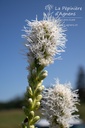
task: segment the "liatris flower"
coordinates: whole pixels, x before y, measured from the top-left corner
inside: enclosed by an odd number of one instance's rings
[[[31,59],[36,58],[39,62],[40,65],[42,65],[46,66],[52,63],[53,63],[55,58],[53,57],[57,54],[61,54],[59,53],[64,52],[65,45],[66,39],[65,30],[63,25],[60,20],[55,18],[50,14],[49,13],[47,14],[44,13],[43,18],[43,20],[39,21],[37,19],[31,22],[32,21],[26,20],[27,22],[27,27],[24,27],[24,30],[26,34],[22,36],[27,39],[27,43],[26,41],[25,45],[28,49],[29,51],[29,53],[28,53]]]
[[[23,107],[26,117],[23,123],[22,124],[22,128],[32,128],[36,127],[33,125],[41,118],[37,115],[36,114],[36,110],[39,109],[42,97],[42,93],[44,86],[43,88],[42,83],[44,79],[47,75],[47,71],[44,70],[45,66],[47,66],[52,63],[54,62],[54,56],[57,54],[59,54],[64,51],[63,48],[65,48],[66,37],[65,33],[64,35],[65,30],[59,19],[54,18],[51,13],[50,13],[45,14],[44,12],[44,15],[43,20],[39,21],[38,21],[36,17],[36,20],[31,22],[32,21],[27,20],[27,27],[24,27],[25,34],[24,37],[25,38],[27,42],[26,41],[25,45],[28,51],[27,52],[27,57],[29,64],[28,68],[27,68],[29,72],[28,79],[29,86],[26,91],[25,97],[26,101],[26,105]]]
[[[70,85],[69,84],[65,84],[65,85],[59,83],[59,81],[57,81],[56,85],[55,85],[51,88],[45,89],[44,93],[43,91],[43,96],[42,105],[45,112],[44,114],[49,122],[50,123],[50,127],[53,128],[68,128],[72,125],[71,123],[77,119],[78,119],[78,115],[75,115],[74,112],[79,110],[76,108],[76,104],[78,104],[78,96],[77,91],[72,91],[72,89]]]

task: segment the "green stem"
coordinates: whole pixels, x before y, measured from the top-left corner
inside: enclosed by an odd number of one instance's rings
[[[47,75],[47,71],[44,70],[44,66],[40,65],[39,66],[38,60],[35,60],[30,66],[28,81],[29,85],[27,88],[25,96],[26,104],[24,108],[23,107],[26,117],[23,124],[22,128],[32,128],[36,127],[34,125],[40,118],[39,116],[35,114],[36,110],[38,110],[40,106],[40,101],[42,97],[41,93],[43,90],[42,82],[43,80]]]

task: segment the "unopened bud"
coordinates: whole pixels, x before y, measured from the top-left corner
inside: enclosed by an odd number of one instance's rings
[[[44,90],[44,85],[42,85],[42,90]]]
[[[32,119],[32,124],[34,124],[41,118],[39,116],[35,116],[33,120]]]
[[[30,127],[28,128],[35,128],[35,126],[34,125],[30,125]]]
[[[37,102],[35,106],[36,111],[40,106],[40,102]]]
[[[42,99],[42,95],[38,95],[37,97],[37,101],[40,101]]]
[[[31,87],[28,87],[27,90],[28,93],[31,97],[33,95]]]
[[[28,101],[28,107],[31,108],[32,106],[32,102],[33,104],[32,98],[29,98]]]
[[[41,86],[37,87],[37,89],[35,91],[35,96],[37,96],[42,92],[43,88],[43,86]]]
[[[41,72],[40,76],[40,80],[43,80],[48,74],[49,73],[45,70]]]
[[[39,82],[37,86],[41,86],[43,82],[43,80],[39,81]]]
[[[29,115],[29,119],[32,119],[34,116],[34,111],[30,111]]]

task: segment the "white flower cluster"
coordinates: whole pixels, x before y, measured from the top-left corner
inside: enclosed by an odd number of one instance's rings
[[[44,113],[44,114],[49,122],[50,123],[50,127],[53,128],[69,128],[72,124],[72,122],[77,120],[78,119],[78,115],[75,115],[74,112],[79,110],[76,108],[76,104],[78,104],[78,96],[77,91],[72,91],[71,86],[68,84],[64,84],[66,85],[61,84],[57,81],[56,85],[51,88],[45,89],[45,90],[43,94],[42,105],[45,112]]]
[[[64,32],[65,32],[64,26],[63,25],[59,19],[54,18],[51,14],[49,15],[48,15],[44,13],[43,18],[43,20],[39,21],[37,19],[31,22],[32,21],[26,20],[27,22],[27,27],[24,27],[24,30],[26,34],[22,36],[27,39],[27,41],[25,45],[28,48],[29,52],[29,56],[30,56],[37,59],[39,62],[39,64],[47,66],[48,65],[54,62],[54,56],[57,54],[59,54],[64,51],[63,49],[65,48],[66,36]]]

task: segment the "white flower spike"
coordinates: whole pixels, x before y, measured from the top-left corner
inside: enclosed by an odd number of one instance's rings
[[[48,66],[49,64],[53,63],[55,58],[54,58],[56,54],[61,54],[59,53],[64,52],[65,45],[66,41],[66,34],[63,32],[67,31],[65,30],[63,25],[59,19],[53,17],[51,13],[50,12],[46,14],[45,12],[43,15],[43,20],[39,21],[37,19],[33,21],[26,20],[27,22],[27,27],[24,27],[24,30],[26,34],[22,36],[25,38],[26,38],[27,42],[26,41],[25,45],[28,49],[29,51],[28,55],[29,53],[29,59],[30,57],[32,61],[32,57],[33,58],[38,60],[40,65]]]
[[[74,112],[79,110],[76,108],[76,104],[78,104],[78,96],[77,91],[72,91],[71,86],[69,84],[65,84],[65,85],[59,83],[59,81],[57,81],[57,83],[52,87],[54,88],[49,88],[44,90],[43,95],[42,105],[45,112],[44,113],[45,117],[46,117],[50,124],[50,128],[69,128],[72,124],[71,125],[72,121],[76,121],[78,119],[78,115],[75,115]]]

